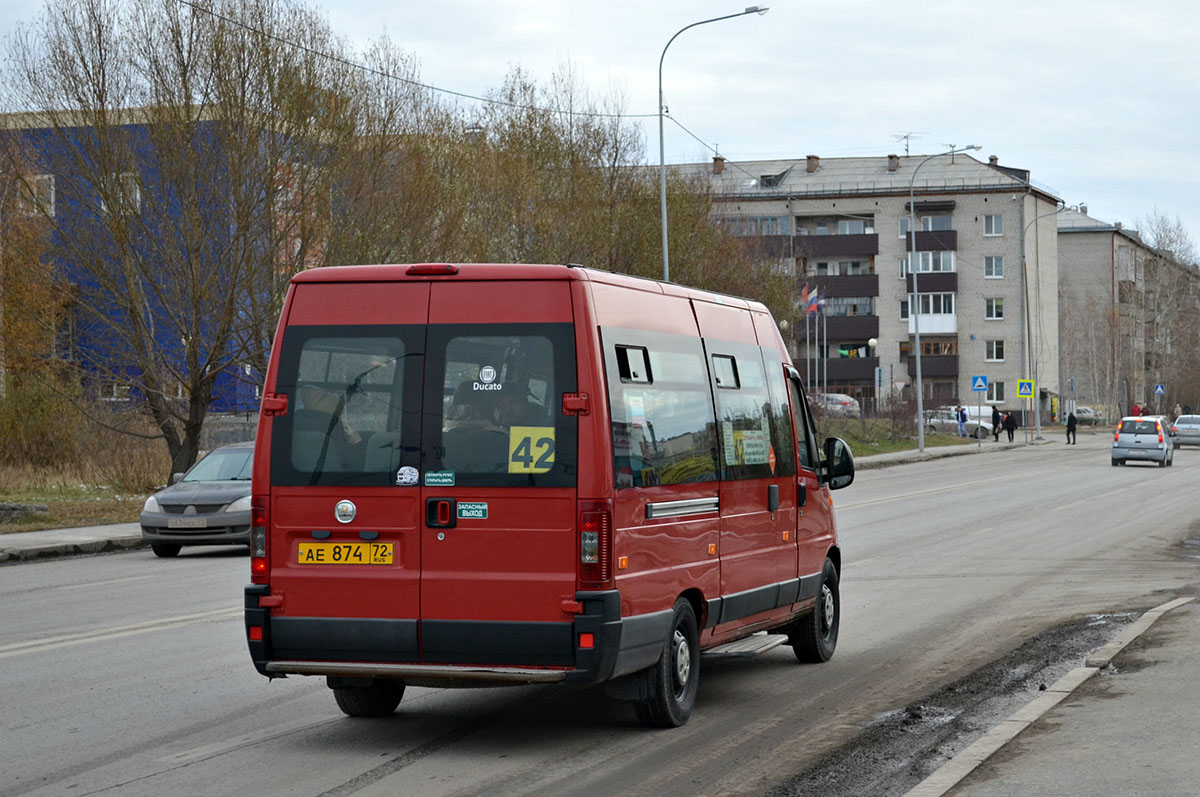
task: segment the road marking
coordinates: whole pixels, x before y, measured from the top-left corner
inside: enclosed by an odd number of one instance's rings
[[[239,607],[222,609],[201,613],[154,620],[124,626],[33,640],[0,646],[0,659],[7,658],[28,653],[41,652],[93,642],[110,640],[222,619],[229,619],[242,616],[244,609]]]
[[[136,576],[75,584],[65,585],[56,587],[57,590],[72,590],[119,583],[123,583],[142,580],[152,579],[162,577],[158,574]]]
[[[190,749],[186,751],[156,759],[160,762],[175,765],[186,764],[213,757],[241,748],[344,719],[343,714],[322,716],[315,719],[308,717],[277,725],[229,739]]]

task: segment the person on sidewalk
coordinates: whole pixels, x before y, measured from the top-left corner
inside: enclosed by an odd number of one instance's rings
[[[992,422],[994,437],[994,442],[998,442],[1000,431],[1001,433],[1002,418],[997,406],[993,405],[992,410]]]
[[[1006,414],[1003,423],[1004,428],[1007,433],[1009,442],[1013,442],[1014,438],[1014,432],[1017,425],[1015,417],[1011,411]]]
[[[962,405],[958,405],[956,410],[957,430],[958,437],[968,437],[966,426],[968,418],[967,412]]]
[[[1076,432],[1077,428],[1077,418],[1072,410],[1068,415],[1066,425],[1067,444],[1077,444]]]

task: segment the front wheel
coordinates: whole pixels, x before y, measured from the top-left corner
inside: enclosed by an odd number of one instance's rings
[[[981,440],[985,438],[989,435],[988,431],[982,427],[977,427],[975,434],[976,439]]]
[[[162,558],[169,558],[177,556],[182,548],[181,544],[171,543],[151,543],[152,550],[155,555]]]
[[[634,704],[638,718],[644,726],[663,728],[679,727],[686,723],[694,706],[698,690],[699,668],[698,628],[694,610],[686,599],[678,598],[674,606],[672,623],[657,664],[645,672],[640,699]]]
[[[389,716],[395,711],[401,701],[405,688],[404,682],[394,679],[375,679],[367,686],[331,687],[338,706],[347,716],[374,718]]]
[[[836,648],[840,623],[840,598],[837,569],[828,557],[823,566],[820,588],[813,611],[797,620],[789,635],[789,642],[797,659],[803,663],[818,663],[828,661],[833,655]]]

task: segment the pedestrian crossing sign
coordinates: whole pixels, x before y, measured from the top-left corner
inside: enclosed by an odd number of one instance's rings
[[[1156,396],[1160,396],[1165,395],[1165,384],[1156,384],[1154,392]]]
[[[1018,380],[1018,397],[1023,398],[1033,398],[1034,380]]]
[[[988,379],[986,375],[977,375],[972,377],[972,391],[979,392],[987,391],[988,387]]]

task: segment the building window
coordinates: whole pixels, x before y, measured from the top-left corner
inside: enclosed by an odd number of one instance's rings
[[[990,320],[1002,320],[1004,316],[1003,298],[989,298],[985,300],[985,319]]]
[[[99,398],[104,401],[128,401],[131,393],[131,387],[128,383],[124,383],[115,381],[101,383],[100,387]]]
[[[905,320],[909,318],[909,300],[901,300],[900,303],[900,319]]]
[[[985,259],[985,278],[1003,278],[1003,256],[987,256]]]
[[[51,217],[55,216],[55,179],[53,175],[45,174],[26,177],[27,182],[21,186],[17,192],[19,210],[22,214],[31,216],[44,214]]]
[[[1004,340],[985,340],[985,360],[991,362],[1000,362],[1004,361]]]
[[[835,317],[850,316],[869,316],[874,315],[871,297],[827,297],[825,307],[826,315]]]
[[[999,236],[1003,234],[1003,230],[1002,215],[998,214],[989,214],[985,216],[985,227],[984,236]]]
[[[818,220],[815,225],[815,235],[828,235],[828,222],[824,220]]]
[[[111,203],[102,192],[101,199],[101,212],[109,212],[114,204],[120,212],[129,213],[136,213],[140,211],[140,182],[137,174],[133,172],[126,172],[114,175],[106,193],[111,196]]]
[[[988,385],[986,402],[991,403],[1001,403],[1005,401],[1005,382],[1001,382],[991,381]]]
[[[838,221],[838,235],[864,234],[866,227],[864,220],[850,219],[843,219]]]
[[[951,215],[928,215],[917,217],[917,223],[918,231],[947,231],[952,229]],[[899,238],[903,239],[907,236],[910,218],[906,216],[899,219]]]
[[[955,272],[955,253],[951,251],[940,251],[936,252],[916,252],[916,264],[918,273],[939,272]],[[900,263],[900,275],[902,279],[908,273],[908,266],[907,259],[902,259]]]
[[[919,294],[919,314],[926,315],[948,315],[954,313],[954,293],[934,293],[932,294]]]

